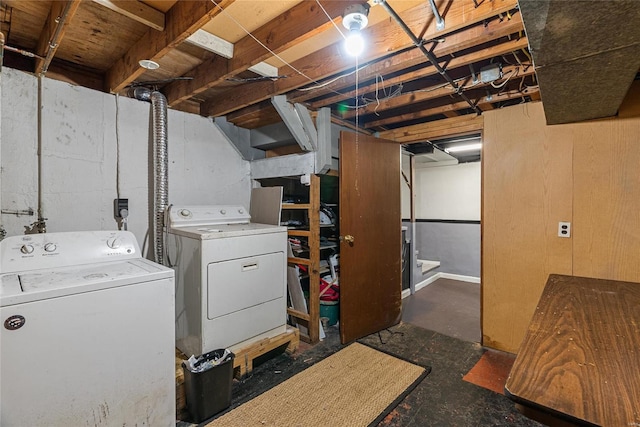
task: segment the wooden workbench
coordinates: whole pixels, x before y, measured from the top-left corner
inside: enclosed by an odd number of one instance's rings
[[[640,426],[640,283],[635,283],[557,275],[550,275],[505,386],[505,393],[519,404],[580,424],[606,426]]]

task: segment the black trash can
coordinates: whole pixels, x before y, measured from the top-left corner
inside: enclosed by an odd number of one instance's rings
[[[191,372],[187,361],[183,361],[182,365],[184,374],[184,385],[186,400],[186,405],[193,422],[199,423],[228,408],[231,403],[234,353],[229,353],[227,357],[219,364],[201,372]],[[197,367],[209,361],[221,358],[224,354],[224,349],[219,349],[205,354],[198,358]]]

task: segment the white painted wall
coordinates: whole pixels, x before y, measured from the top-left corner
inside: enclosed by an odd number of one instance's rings
[[[148,103],[103,93],[49,79],[43,79],[42,140],[42,206],[48,232],[117,229],[113,215],[113,199],[117,197],[118,168],[120,197],[129,199],[130,214],[129,227],[142,245],[148,226],[149,193],[150,107]],[[168,115],[169,145],[169,203],[174,204],[236,204],[249,205],[251,184],[249,162],[243,160],[226,138],[210,120],[196,115],[170,110]],[[1,173],[2,209],[21,210],[37,207],[38,182],[37,161],[37,88],[38,82],[34,76],[4,67],[2,73]],[[37,217],[19,217],[3,214],[3,223],[9,235],[22,234],[25,226],[35,221]],[[116,114],[118,133],[116,138]]]
[[[401,217],[404,219],[411,219],[411,199],[412,195],[411,190],[408,184],[406,183],[405,178],[410,182],[411,178],[410,167],[411,156],[406,154],[402,153],[401,158],[401,172],[405,175],[401,177]]]
[[[424,219],[469,220],[480,221],[481,193],[481,161],[456,165],[433,167],[416,168],[416,219]]]

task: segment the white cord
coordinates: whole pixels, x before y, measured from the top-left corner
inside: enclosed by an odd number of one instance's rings
[[[321,83],[311,78],[296,68],[276,53],[270,49],[258,39],[238,21],[229,13],[223,8],[214,0],[210,0],[221,12],[239,26],[243,31],[260,45],[271,54],[279,60],[285,65],[289,67],[297,73],[311,82],[320,85]],[[334,91],[337,95],[341,93]]]
[[[335,22],[330,16],[322,5],[319,0],[316,0],[317,5],[318,4],[329,20],[333,24],[336,29],[346,41],[346,37],[347,38],[336,23]]]
[[[495,84],[495,82],[491,82],[491,86],[497,89],[499,89],[505,86],[512,77],[518,74],[519,69],[518,67],[515,71],[511,71],[511,72],[508,78],[498,85]]]
[[[115,105],[116,109],[115,114],[115,123],[116,145],[116,188],[117,198],[120,199],[120,148],[119,125],[119,95],[117,92],[115,95]]]
[[[301,88],[295,89],[302,92],[309,91],[325,87],[326,86],[333,83],[338,80],[344,77],[347,77],[359,71],[364,68],[366,67],[364,66],[360,67],[360,68],[344,74],[342,74],[330,80],[312,87]],[[341,93],[334,91],[336,93],[342,95]]]

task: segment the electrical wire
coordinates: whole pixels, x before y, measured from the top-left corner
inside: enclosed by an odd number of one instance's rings
[[[339,75],[334,78],[330,80],[311,87],[301,88],[295,89],[298,91],[304,92],[322,88],[327,86],[344,77],[347,77],[354,74],[365,67],[366,66],[362,66],[361,68]],[[335,91],[337,94],[341,94],[339,92]]]
[[[120,146],[119,123],[119,95],[117,92],[115,95],[115,125],[116,147],[116,197],[120,200]]]
[[[336,29],[341,35],[343,38],[344,39],[346,40],[347,37],[345,35],[341,30],[339,27],[331,17],[326,10],[322,5],[319,0],[316,0],[316,2],[332,24],[333,24]]]
[[[321,83],[311,78],[288,62],[283,58],[264,44],[237,20],[214,0],[210,0],[221,12],[222,14],[226,16],[234,22],[241,29],[250,37],[272,55],[282,62],[285,65],[291,68],[295,72],[299,75],[305,78],[311,82],[320,85]],[[341,95],[338,91],[333,91],[337,94]]]
[[[377,111],[380,105],[380,100],[378,96],[378,76],[380,75],[376,75],[376,82],[375,95],[376,107],[374,110],[374,114],[376,114],[376,116],[380,116],[379,115]],[[382,76],[379,77],[382,79]],[[383,90],[384,92],[384,87]]]
[[[517,76],[519,73],[519,68],[518,68],[515,70],[510,72],[510,74],[508,78],[501,83],[497,85],[496,85],[495,81],[493,82],[491,82],[491,86],[497,89],[500,89],[504,87],[512,77]]]

